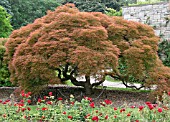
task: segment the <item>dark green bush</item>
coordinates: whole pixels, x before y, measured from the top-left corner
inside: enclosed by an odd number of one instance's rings
[[[159,45],[159,51],[158,51],[160,59],[163,61],[164,65],[169,66],[170,68],[170,41],[166,40],[163,40]]]

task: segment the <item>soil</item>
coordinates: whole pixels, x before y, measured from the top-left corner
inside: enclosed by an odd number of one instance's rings
[[[149,93],[134,92],[124,91],[113,90],[99,89],[94,89],[94,93],[87,97],[91,97],[96,104],[100,104],[100,102],[102,102],[106,99],[108,99],[112,101],[113,102],[113,106],[118,107],[118,106],[122,106],[122,107],[126,105],[127,106],[135,106],[144,105],[147,100],[148,102],[149,98]],[[83,89],[79,87],[74,87],[57,86],[53,87],[49,87],[45,90],[43,91],[38,95],[34,96],[32,100],[36,100],[39,98],[43,98],[44,95],[48,95],[48,92],[51,91],[52,91],[55,98],[62,97],[65,101],[65,99],[69,99],[71,94],[73,95],[75,99],[79,101],[85,96],[86,96],[83,91]],[[4,100],[6,99],[10,99],[10,94],[17,88],[15,87],[1,87],[0,90],[0,99]]]

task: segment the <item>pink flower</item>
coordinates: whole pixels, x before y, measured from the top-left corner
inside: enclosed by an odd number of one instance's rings
[[[52,92],[49,92],[49,96],[52,96]]]
[[[59,97],[58,99],[59,101],[63,100],[63,98]]]
[[[94,116],[93,118],[92,116],[92,120],[98,122],[99,119],[98,116]]]
[[[68,118],[70,119],[74,118],[73,117],[69,115]]]
[[[95,108],[95,106],[94,102],[92,102],[88,105],[90,105],[90,107]]]
[[[162,108],[158,108],[158,112],[161,113],[163,111]]]
[[[103,101],[108,105],[113,103],[112,102],[112,101],[107,99]]]

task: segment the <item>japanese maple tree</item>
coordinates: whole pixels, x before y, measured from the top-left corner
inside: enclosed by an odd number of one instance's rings
[[[11,76],[11,80],[14,84],[18,84],[22,89],[37,92],[47,86],[47,84],[56,83],[63,83],[69,79],[74,85],[84,87],[86,94],[92,94],[92,88],[99,85],[104,82],[107,75],[120,80],[127,86],[136,88],[127,84],[132,78],[143,83],[140,88],[155,84],[159,85],[157,89],[169,90],[170,69],[163,65],[157,54],[159,38],[154,33],[153,29],[146,25],[136,22],[124,20],[122,17],[110,17],[99,12],[81,12],[72,4],[67,4],[57,8],[55,11],[48,11],[47,15],[41,18],[37,19],[33,23],[14,31],[10,36],[10,38],[6,44],[6,59],[8,60]],[[90,81],[91,77],[95,78],[96,82],[92,84]],[[78,77],[85,77],[85,81],[79,81]]]

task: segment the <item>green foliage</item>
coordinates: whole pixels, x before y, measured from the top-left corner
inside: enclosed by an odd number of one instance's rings
[[[119,11],[121,6],[122,6],[122,3],[118,3],[117,1],[113,0],[107,0],[109,1],[105,0],[107,1],[103,0],[85,0],[87,1],[81,0],[65,0],[62,4],[70,3],[74,3],[77,8],[81,11],[90,12],[100,12],[105,13],[107,7],[108,8],[112,8],[118,11]]]
[[[9,2],[11,5],[11,10],[13,13],[12,19],[11,21],[14,28],[15,29],[17,29],[28,24],[28,23],[32,23],[36,18],[39,18],[45,15],[47,10],[54,10],[59,4],[55,1],[57,0],[30,0],[32,1],[28,0],[9,0]]]
[[[3,59],[5,51],[6,50],[4,45],[7,40],[8,39],[0,38],[0,86],[12,86],[11,82],[9,81],[10,73],[9,73],[7,65],[3,62]]]
[[[8,0],[0,0],[0,5],[3,6],[10,15],[13,15],[11,11],[11,6]]]
[[[116,10],[111,8],[107,8],[105,13],[107,14],[105,15],[112,16],[122,16],[122,8],[120,11],[116,11]]]
[[[2,6],[0,6],[0,37],[8,37],[12,30],[12,27],[10,23],[10,16]]]
[[[159,50],[159,54],[160,60],[161,58],[164,64],[165,65],[170,67],[170,42],[167,40],[163,40],[159,45],[159,49],[158,52]]]

